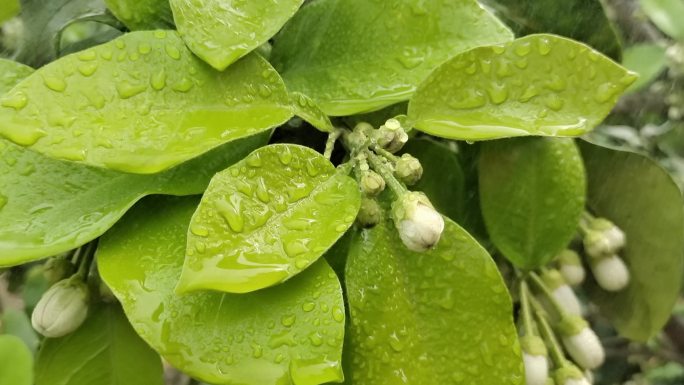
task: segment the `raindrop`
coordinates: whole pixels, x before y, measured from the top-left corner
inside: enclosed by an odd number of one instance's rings
[[[1,99],[0,103],[3,107],[7,107],[12,108],[16,110],[21,110],[27,105],[28,101],[28,97],[24,92],[20,91],[15,92],[10,94]]]
[[[43,77],[44,84],[50,89],[56,92],[63,92],[66,88],[66,83],[63,78],[52,76],[47,75]]]

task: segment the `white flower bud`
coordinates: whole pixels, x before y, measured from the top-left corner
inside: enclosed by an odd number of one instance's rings
[[[618,255],[612,255],[592,262],[592,272],[599,286],[605,290],[613,292],[622,290],[630,283],[630,273],[624,261]]]
[[[577,286],[584,282],[586,275],[586,273],[579,256],[574,250],[565,249],[557,258],[560,272],[566,282],[571,286]]]
[[[71,333],[80,327],[87,315],[89,295],[88,289],[85,283],[81,281],[79,277],[75,276],[58,282],[45,292],[34,309],[31,320],[34,329],[45,337],[54,338],[60,337]]]
[[[565,280],[559,271],[553,269],[544,272],[542,275],[542,279],[550,290],[554,298],[564,309],[568,314],[577,315],[582,315],[582,307],[579,300],[570,286],[565,281]]]
[[[596,258],[600,258],[606,255],[610,255],[615,253],[625,246],[626,242],[626,236],[624,232],[612,222],[604,218],[598,218],[593,220],[588,224],[591,229],[584,239],[585,250],[590,257]]]
[[[418,182],[421,178],[423,174],[423,168],[419,160],[409,154],[403,154],[398,160],[396,164],[395,170],[395,174],[399,180],[408,185],[412,185]]]
[[[584,247],[585,251],[589,257],[594,258],[599,258],[605,255],[611,254],[615,252],[613,246],[609,240],[604,236],[603,232],[597,231],[589,231],[585,236],[583,240]]]
[[[581,317],[569,316],[560,321],[559,330],[562,336],[563,345],[570,356],[578,365],[584,369],[595,369],[603,364],[605,357],[605,353],[600,341],[596,334]]]
[[[374,132],[373,138],[376,144],[388,151],[394,153],[400,150],[407,142],[409,137],[397,119],[389,119],[384,125]]]
[[[362,191],[369,196],[376,196],[380,194],[386,188],[386,183],[382,176],[375,172],[370,170],[363,172],[360,183]]]
[[[523,353],[523,360],[525,372],[526,385],[546,385],[549,375],[549,364],[547,356],[547,350],[542,339],[536,336],[525,336],[520,338],[520,342]]]
[[[423,193],[417,192],[408,192],[397,199],[392,206],[392,212],[395,225],[405,246],[411,250],[419,252],[425,251],[436,245],[439,240],[444,229],[444,221],[442,217],[433,207],[429,200]]]
[[[580,369],[573,365],[567,364],[556,370],[554,375],[556,384],[567,385],[592,385],[590,381],[584,376]]]

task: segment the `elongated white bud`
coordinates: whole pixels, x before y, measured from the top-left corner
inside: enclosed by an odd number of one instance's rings
[[[573,365],[567,364],[566,365],[556,370],[554,375],[555,379],[555,383],[561,385],[591,385],[591,382],[585,377],[580,369]]]
[[[560,253],[557,259],[559,266],[559,270],[565,281],[571,286],[577,286],[583,283],[586,277],[586,273],[579,255],[573,250],[567,249]]]
[[[558,327],[559,331],[562,337],[563,344],[571,358],[583,369],[595,369],[602,365],[605,359],[605,353],[600,341],[596,334],[581,317],[573,316],[568,316],[562,319]]]
[[[549,375],[549,365],[547,355],[547,350],[542,339],[536,336],[525,336],[520,338],[521,347],[523,352],[523,360],[525,372],[526,385],[546,385]]]
[[[623,289],[630,283],[630,273],[624,261],[616,254],[593,261],[592,264],[592,272],[599,286],[608,291],[615,292]]]
[[[50,338],[57,338],[68,334],[78,329],[87,316],[89,295],[88,288],[84,282],[78,277],[75,276],[58,282],[45,292],[34,309],[31,320],[34,329],[41,334]]]
[[[392,213],[395,224],[404,245],[411,250],[420,252],[425,251],[435,246],[439,240],[444,229],[444,221],[442,217],[434,208],[427,197],[423,193],[417,192],[408,192],[397,199],[392,206]]]
[[[577,315],[582,315],[582,307],[579,300],[570,286],[565,281],[565,280],[559,271],[553,269],[544,272],[542,275],[542,279],[550,290],[554,298],[564,309],[568,314]]]

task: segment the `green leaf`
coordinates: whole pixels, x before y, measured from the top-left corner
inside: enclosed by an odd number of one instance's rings
[[[0,134],[15,142],[52,157],[125,172],[148,174],[159,172],[196,157],[222,144],[268,130],[285,122],[292,116],[289,95],[277,72],[261,57],[252,54],[222,73],[209,68],[187,49],[176,32],[159,30],[129,33],[113,41],[86,51],[64,57],[40,69],[20,83],[0,101]]]
[[[608,18],[600,0],[566,0],[562,1],[552,0],[485,0],[481,1],[495,10],[495,14],[508,24],[513,30],[517,36],[521,36],[538,33],[546,33],[559,35],[583,42],[606,54],[615,60],[620,61],[622,48],[615,28]]]
[[[171,8],[168,0],[104,0],[109,10],[131,30],[143,30],[159,28],[166,29],[173,27],[174,23]]]
[[[357,233],[353,241],[346,269],[346,285],[351,317],[350,338],[347,348],[350,352],[348,376],[353,384],[393,385],[401,383],[410,384],[487,384],[510,385],[524,383],[521,355],[512,315],[512,306],[510,296],[493,260],[471,236],[451,220],[445,219],[446,226],[442,238],[436,248],[424,253],[412,252],[403,245],[391,221],[387,219],[374,228]]]
[[[615,223],[627,234],[627,244],[621,256],[627,264],[631,275],[630,285],[623,291],[610,293],[593,286],[589,292],[592,301],[598,304],[602,312],[624,337],[644,342],[659,332],[669,318],[680,291],[684,266],[684,212],[681,193],[671,177],[657,163],[642,155],[634,153],[614,150],[583,142],[579,145],[586,164],[588,179],[588,206],[595,215],[607,218]]]
[[[568,136],[580,135],[592,129],[606,117],[620,96],[635,80],[636,76],[589,47],[565,38],[551,35],[531,35],[506,44],[477,48],[457,56],[436,69],[419,87],[409,105],[409,118],[418,129],[433,135],[452,139],[479,140],[529,135]]]
[[[101,235],[113,225],[137,201],[145,195],[154,194],[187,195],[202,193],[215,173],[241,159],[256,148],[267,143],[269,136],[268,132],[226,144],[198,158],[164,172],[152,175],[137,175],[84,166],[75,163],[55,160],[0,139],[0,266],[12,266],[64,252],[80,246]]]
[[[511,40],[513,35],[501,22],[481,8],[475,0],[430,0],[393,0],[379,1],[357,0],[319,0],[304,6],[276,38],[271,59],[275,66],[282,74],[290,90],[303,93],[314,99],[328,115],[343,116],[372,111],[408,99],[418,85],[434,68],[453,55],[474,47]]]
[[[38,68],[58,57],[59,39],[61,31],[76,19],[87,18],[95,18],[105,15],[106,8],[103,0],[20,0],[22,11],[20,16],[23,24],[21,39],[17,56],[17,60],[33,67]]]
[[[680,41],[684,41],[684,26],[681,22],[680,16],[684,13],[684,2],[680,0],[640,0],[641,7],[655,25],[671,37]]]
[[[19,0],[3,0],[3,2],[0,6],[0,24],[12,18],[18,14],[20,10]]]
[[[0,58],[0,96],[6,93],[14,87],[19,82],[33,73],[34,69],[17,62]]]
[[[33,385],[33,356],[21,339],[11,335],[0,335],[0,384],[7,385]]]
[[[56,339],[47,339],[41,347],[36,362],[36,385],[90,385],[97,384],[120,385],[163,385],[163,380],[161,359],[134,331],[118,305],[100,305],[93,309],[84,324],[72,334]]]
[[[484,143],[479,160],[479,188],[482,211],[486,227],[492,241],[505,257],[520,268],[532,269],[544,266],[569,244],[575,233],[585,206],[586,192],[586,177],[579,151],[572,139],[554,138],[518,138]]]
[[[329,118],[312,99],[305,95],[294,91],[291,95],[294,114],[298,116],[320,131],[325,132],[331,132],[335,129]]]
[[[344,330],[344,305],[340,285],[333,271],[324,261],[320,261],[295,278],[277,287],[248,294],[229,294],[207,291],[178,296],[174,295],[174,288],[181,273],[186,245],[185,237],[190,219],[199,201],[193,198],[173,199],[147,199],[128,214],[121,223],[101,239],[97,259],[102,277],[122,303],[129,318],[139,334],[174,366],[196,378],[211,383],[251,385],[292,384],[313,385],[342,380],[340,363]],[[153,211],[164,215],[152,216]]]
[[[25,345],[32,353],[35,352],[38,346],[39,342],[38,336],[32,327],[31,322],[26,314],[22,311],[9,308],[5,308],[0,316],[0,333],[12,335],[21,339]],[[0,384],[4,384],[1,380]]]
[[[412,189],[424,192],[438,211],[456,222],[461,223],[465,216],[466,193],[465,188],[465,176],[459,160],[457,154],[446,145],[427,138],[410,140],[402,151],[408,153],[419,159],[424,170],[423,177]]]
[[[648,85],[660,75],[667,66],[666,49],[655,44],[644,43],[632,46],[625,50],[623,64],[626,68],[640,75],[636,82],[629,88],[630,93],[636,91]]]
[[[360,208],[360,191],[356,181],[334,167],[328,160],[310,148],[296,145],[278,144],[261,148],[213,178],[190,224],[184,269],[178,285],[179,292],[207,289],[238,293],[251,292],[286,281],[318,260],[351,226]]]
[[[245,1],[223,0],[170,0],[171,7],[178,30],[188,46],[194,53],[215,68],[219,70],[223,70],[240,58],[269,40],[297,11],[305,0],[253,0]]]

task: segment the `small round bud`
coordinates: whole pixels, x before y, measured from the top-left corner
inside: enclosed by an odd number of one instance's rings
[[[368,228],[372,227],[378,224],[382,219],[382,210],[380,206],[376,200],[371,198],[364,197],[361,203],[361,207],[359,212],[357,215],[356,221],[361,227]]]
[[[546,385],[549,376],[548,373],[549,365],[547,357],[547,349],[542,339],[537,336],[527,336],[527,335],[520,338],[520,342],[523,353],[523,360],[525,371],[526,385]]]
[[[347,136],[347,140],[349,145],[352,149],[360,150],[366,148],[370,143],[370,139],[367,134],[373,131],[372,125],[364,122],[358,124],[357,124],[356,128]]]
[[[573,316],[568,316],[563,318],[558,326],[559,331],[562,336],[562,340],[567,352],[578,365],[584,369],[595,369],[603,364],[605,357],[605,353],[600,341],[596,334],[581,317]]]
[[[593,261],[591,266],[592,272],[596,280],[600,287],[608,291],[615,292],[623,289],[630,283],[630,273],[624,261],[618,255],[613,255]]]
[[[79,328],[87,316],[89,295],[88,289],[87,285],[76,276],[58,282],[45,292],[34,309],[31,320],[35,330],[46,337],[55,338],[69,334]]]
[[[586,273],[579,256],[575,251],[567,249],[560,253],[557,259],[559,266],[559,270],[565,281],[571,286],[579,286],[585,279]]]
[[[377,173],[373,171],[369,170],[362,174],[361,183],[361,188],[364,193],[369,196],[376,196],[380,194],[386,188],[386,183],[382,176]]]
[[[615,252],[624,247],[626,243],[626,236],[624,232],[612,222],[604,218],[596,218],[590,223],[590,227],[594,230],[601,232],[606,239],[612,249],[611,252]]]
[[[434,208],[427,197],[423,193],[417,192],[408,192],[393,202],[392,209],[393,220],[401,238],[406,247],[414,251],[420,252],[425,251],[435,246],[439,240],[444,229],[444,221],[442,217]]]
[[[374,142],[379,146],[392,153],[395,153],[402,149],[408,140],[408,135],[402,127],[400,122],[396,119],[389,119],[386,123],[375,131],[373,135]]]
[[[408,185],[413,185],[418,182],[421,178],[423,174],[423,169],[421,164],[419,160],[409,154],[403,154],[396,163],[395,170],[395,174],[399,180]]]
[[[611,254],[615,251],[611,243],[604,235],[601,231],[592,230],[587,233],[584,238],[583,241],[585,251],[589,257],[594,258],[600,258],[605,255]]]

